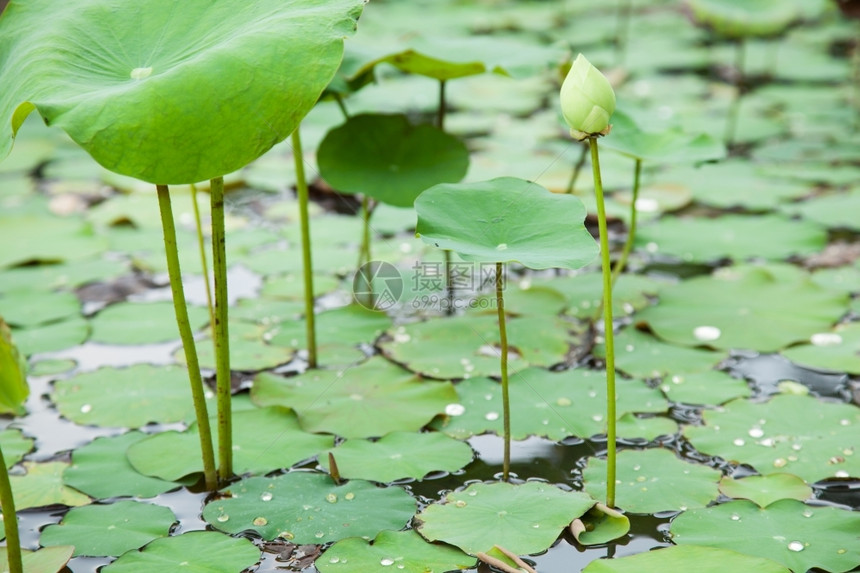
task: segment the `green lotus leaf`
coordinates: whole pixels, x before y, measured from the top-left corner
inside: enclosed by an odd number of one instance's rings
[[[23,569],[25,573],[57,573],[66,568],[66,565],[72,556],[74,548],[71,546],[59,546],[55,547],[43,548],[36,551],[21,550]],[[6,573],[5,565],[8,561],[7,547],[0,547],[0,562]]]
[[[696,21],[702,25],[713,30],[718,34],[732,38],[743,38],[753,36],[774,36],[782,33],[801,16],[794,2],[782,0],[686,0],[686,4]]]
[[[417,531],[429,541],[442,541],[458,547],[471,555],[488,551],[497,544],[519,555],[538,553],[548,548],[557,538],[562,529],[597,503],[584,492],[564,491],[546,483],[530,482],[516,485],[501,482],[491,484],[475,483],[465,489],[447,494],[442,503],[432,503],[417,515]]]
[[[670,374],[676,375],[683,373],[705,372],[712,368],[727,357],[726,352],[714,352],[704,349],[692,348],[668,344],[653,336],[635,328],[626,328],[615,336],[615,347],[616,351],[615,362],[617,368],[633,376],[645,378],[654,378],[666,376]],[[595,346],[594,355],[601,358],[605,357],[605,346],[600,344]],[[684,400],[672,397],[677,401]]]
[[[406,573],[426,573],[430,571],[446,571],[467,569],[475,565],[475,559],[466,555],[456,548],[442,544],[427,542],[412,530],[406,531],[381,531],[372,542],[353,537],[339,541],[329,548],[325,552],[314,564],[321,573],[388,573],[394,564],[397,570]]]
[[[14,135],[27,115],[35,109],[49,124],[59,126],[107,169],[153,183],[176,184],[207,180],[239,169],[288,136],[315,102],[336,71],[342,57],[344,37],[353,33],[363,0],[327,0],[310,4],[272,0],[252,3],[185,1],[181,7],[170,0],[112,5],[96,0],[60,7],[47,0],[12,4],[0,20],[0,53],[17,55],[4,60],[0,69],[0,82],[6,87],[0,100],[0,117],[4,118],[0,139],[0,157],[8,154]]]
[[[444,434],[436,432],[424,433],[392,432],[373,442],[359,439],[350,439],[331,450],[320,455],[320,463],[323,468],[330,471],[327,453],[333,455],[340,474],[343,478],[354,478],[384,482],[388,482],[407,477],[421,479],[431,471],[456,471],[472,461],[473,453],[470,447],[461,441],[450,438]]]
[[[168,507],[133,501],[120,501],[111,504],[101,505],[91,505],[70,510],[59,524],[50,525],[41,532],[40,544],[44,546],[74,545],[74,556],[117,556],[129,550],[138,548],[159,537],[166,537],[176,517]]]
[[[612,135],[601,142],[601,146],[638,160],[657,163],[692,163],[722,159],[726,153],[724,145],[707,134],[689,135],[678,129],[671,129],[660,132],[644,131],[632,117],[621,111],[616,111],[612,116]]]
[[[455,251],[466,261],[487,262],[518,262],[531,268],[542,269],[555,267],[577,269],[590,263],[597,255],[597,245],[582,223],[585,216],[585,209],[579,200],[571,195],[554,194],[539,185],[520,179],[504,177],[484,182],[436,185],[422,193],[415,202],[418,219],[416,233],[426,242],[438,247]]]
[[[77,316],[58,322],[45,324],[23,329],[12,329],[16,345],[21,353],[27,356],[40,353],[59,351],[76,346],[84,342],[89,334],[89,323],[81,316]]]
[[[216,532],[206,531],[193,531],[180,535],[157,539],[147,545],[141,551],[129,551],[102,569],[103,573],[139,573],[143,571],[157,571],[180,570],[186,573],[234,573],[253,566],[260,558],[260,552],[248,539],[230,537]]]
[[[681,460],[672,451],[660,448],[641,450],[625,450],[618,453],[617,480],[617,505],[628,512],[645,514],[707,506],[711,502],[719,496],[718,485],[721,475],[718,470]],[[590,458],[583,472],[584,487],[587,492],[597,499],[606,498],[606,460],[601,458]]]
[[[213,500],[203,509],[203,518],[215,528],[233,534],[248,530],[254,531],[268,541],[279,537],[298,544],[321,544],[349,537],[373,538],[382,530],[401,530],[416,510],[416,502],[407,492],[396,486],[379,488],[369,482],[354,480],[342,485],[335,485],[329,476],[311,472],[294,472],[270,477],[253,477],[244,479],[222,490],[226,498]]]
[[[362,114],[350,117],[344,124],[331,130],[322,141],[317,152],[317,159],[320,175],[336,190],[348,193],[359,193],[385,203],[401,207],[410,207],[422,191],[438,183],[456,183],[464,177],[468,169],[469,154],[464,144],[456,138],[431,125],[412,125],[405,115]]]
[[[791,361],[804,366],[821,370],[847,372],[853,374],[860,374],[860,359],[856,350],[860,341],[860,325],[853,323],[843,324],[830,331],[824,331],[812,334],[809,339],[807,344],[802,344],[783,350],[782,354]]]
[[[0,314],[7,323],[15,327],[26,328],[50,322],[54,322],[70,317],[80,315],[81,305],[77,297],[72,293],[34,290],[30,287],[5,291],[0,298]]]
[[[25,410],[23,406],[29,394],[29,389],[26,377],[26,361],[12,340],[11,332],[1,314],[0,317],[0,413],[9,414],[24,414]]]
[[[809,396],[779,395],[767,402],[757,403],[742,399],[734,400],[718,410],[707,410],[703,413],[704,425],[685,427],[683,434],[699,452],[750,465],[764,475],[787,472],[798,476],[810,483],[832,477],[860,477],[860,456],[856,455],[856,429],[860,423],[860,408],[849,404],[824,402]],[[797,420],[804,420],[802,425],[797,425]]]
[[[781,499],[795,499],[803,502],[812,496],[812,488],[800,478],[794,475],[786,473],[775,473],[764,476],[749,476],[738,479],[726,476],[721,479],[719,486],[720,492],[729,497],[736,498],[749,499],[761,507],[766,507],[772,503]]]
[[[769,559],[754,557],[730,550],[711,547],[701,547],[693,545],[673,546],[613,559],[599,559],[593,561],[583,569],[583,573],[662,573],[668,571],[687,571],[694,570],[698,573],[723,573],[728,570],[746,571],[760,573],[792,573],[789,569]]]
[[[2,451],[7,470],[23,459],[24,456],[32,450],[35,441],[33,438],[25,437],[19,429],[8,428],[0,432],[0,445]]]
[[[180,339],[172,301],[164,302],[124,302],[108,306],[93,317],[90,322],[92,331],[90,339],[95,342],[131,345],[157,343]],[[189,321],[192,329],[197,330],[209,322],[209,315],[206,307],[188,306]]]
[[[97,236],[89,225],[73,217],[64,218],[46,215],[28,214],[13,216],[4,214],[0,219],[0,244],[5,245],[0,254],[0,268],[34,262],[52,263],[82,260],[102,253],[107,249],[107,244],[103,237]],[[3,156],[4,137],[0,131],[0,156]],[[0,26],[0,38],[5,39],[5,35]],[[6,20],[6,10],[1,21]],[[3,123],[3,130],[9,123]]]
[[[619,511],[608,507],[601,503],[597,503],[594,507],[571,524],[571,529],[577,542],[587,546],[603,544],[619,538],[627,534],[630,530],[630,522],[628,517]]]
[[[46,462],[42,463],[28,462],[22,463],[27,473],[23,475],[10,475],[16,510],[20,511],[24,509],[42,507],[53,505],[65,505],[71,507],[85,505],[91,502],[89,497],[63,484],[63,473],[69,464],[62,462]]]
[[[736,398],[749,397],[752,392],[745,380],[734,377],[725,372],[714,370],[709,370],[702,372],[696,372],[670,375],[665,377],[660,387],[670,401],[688,404],[699,405],[716,405],[724,403]]]
[[[734,501],[682,513],[673,520],[670,529],[673,542],[682,545],[698,545],[722,548],[772,560],[796,571],[805,571],[815,568],[834,573],[846,572],[860,564],[860,548],[856,542],[857,533],[860,529],[860,515],[834,507],[813,507],[791,498],[773,502],[764,509],[747,500]]]

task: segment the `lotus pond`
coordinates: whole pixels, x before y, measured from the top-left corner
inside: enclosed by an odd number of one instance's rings
[[[103,1],[85,0],[63,9],[46,0],[9,3],[0,22],[0,139],[0,219],[0,447],[6,467],[18,528],[5,516],[4,570],[36,573],[261,572],[518,571],[608,573],[672,571],[860,572],[860,241],[860,24],[847,1],[618,0],[609,2],[484,0],[233,2],[150,0],[105,11]]]

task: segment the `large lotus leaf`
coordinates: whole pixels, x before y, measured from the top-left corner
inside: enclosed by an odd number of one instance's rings
[[[24,329],[13,329],[15,342],[22,354],[29,356],[35,354],[63,350],[75,346],[84,342],[89,334],[89,322],[81,316],[77,316],[58,322],[46,324]]]
[[[52,291],[63,288],[74,288],[91,282],[107,281],[126,274],[130,272],[130,264],[126,261],[122,261],[98,257],[84,260],[76,260],[68,263],[21,266],[0,270],[0,289],[4,292],[15,290],[31,290]]]
[[[584,369],[558,372],[537,368],[530,368],[510,374],[510,402],[515,405],[511,417],[511,431],[513,439],[524,439],[530,435],[543,436],[557,441],[569,436],[588,438],[605,432],[606,404],[606,379],[603,373]],[[501,435],[503,422],[500,384],[487,378],[475,378],[459,382],[456,387],[459,401],[446,408],[446,417],[434,423],[434,427],[457,439],[488,432],[495,432]],[[619,417],[632,412],[662,412],[668,410],[668,404],[658,391],[637,380],[618,379],[618,402],[616,406]],[[622,428],[618,434],[627,438],[646,437],[650,439],[663,432],[659,431],[654,435],[626,434]]]
[[[690,545],[668,547],[613,559],[598,559],[591,562],[583,569],[583,573],[663,573],[669,571],[695,571],[699,573],[723,573],[727,571],[743,571],[759,573],[792,573],[789,569],[771,560],[742,554],[732,550]]]
[[[815,568],[834,573],[849,571],[860,564],[860,546],[857,542],[857,533],[860,529],[860,514],[831,507],[813,507],[792,499],[776,501],[764,509],[749,501],[740,500],[685,512],[673,520],[670,530],[674,543],[718,547],[772,560],[782,564],[796,572]]]
[[[505,311],[507,315],[519,316],[540,315],[556,316],[567,306],[567,299],[562,293],[555,289],[547,286],[531,286],[530,281],[526,280],[517,289],[510,284],[506,284],[504,296]],[[490,309],[495,309],[496,295],[487,293],[476,298],[474,304],[478,312],[486,313]],[[471,303],[466,310],[473,310]],[[450,266],[456,268],[456,262]]]
[[[456,392],[449,382],[428,381],[381,358],[373,358],[361,365],[336,371],[312,370],[299,375],[286,378],[266,373],[256,376],[251,393],[253,401],[260,406],[280,405],[294,409],[304,430],[311,432],[327,432],[350,438],[381,436],[393,431],[417,431],[445,409],[446,405],[456,400]]]
[[[425,242],[457,252],[464,260],[486,262],[518,262],[531,268],[542,269],[557,267],[575,269],[585,266],[594,259],[598,251],[596,243],[583,224],[585,209],[580,200],[572,195],[554,194],[537,184],[510,177],[503,177],[484,182],[436,185],[422,193],[415,202],[418,219],[416,232]]]
[[[660,448],[641,450],[625,450],[619,453],[617,459],[617,504],[627,512],[647,514],[700,507],[705,507],[719,496],[718,485],[721,475],[718,470],[680,460],[672,451]],[[583,470],[584,490],[597,499],[603,499],[606,494],[607,461],[602,458],[590,458],[587,467]]]
[[[55,321],[81,314],[81,304],[74,294],[66,292],[55,292],[35,290],[30,287],[14,290],[6,290],[0,297],[0,315],[10,325],[24,328]]]
[[[782,0],[685,0],[696,21],[721,35],[733,38],[743,38],[751,36],[772,36],[784,32],[792,22],[799,18],[800,14],[795,3]]]
[[[75,218],[65,218],[43,215],[27,214],[14,217],[10,216],[0,219],[0,243],[4,246],[0,254],[0,267],[18,265],[30,262],[51,262],[72,261],[88,258],[106,251],[106,241],[94,234],[90,226]],[[2,155],[4,141],[0,138],[0,155]],[[2,19],[6,20],[5,11]],[[6,37],[0,33],[0,38]]]
[[[0,413],[9,414],[25,414],[23,405],[29,394],[29,389],[26,377],[26,361],[13,342],[10,330],[0,314]]]
[[[746,499],[750,500],[763,508],[780,499],[795,499],[801,501],[809,499],[812,495],[812,488],[800,478],[792,474],[784,473],[776,473],[764,476],[749,476],[739,479],[726,476],[721,479],[719,486],[720,492],[728,497]]]
[[[531,283],[535,285],[550,286],[567,296],[570,307],[567,312],[575,317],[589,319],[593,317],[598,310],[602,295],[602,274],[598,272],[587,272],[573,276],[549,279],[543,278],[535,278]],[[617,316],[630,314],[651,304],[648,295],[656,295],[664,284],[653,279],[639,275],[622,274],[613,289],[613,313]]]
[[[0,80],[6,87],[0,102],[3,130],[0,134],[0,156],[7,156],[15,133],[31,110],[37,110],[47,123],[59,126],[106,168],[153,183],[174,184],[207,180],[239,169],[288,136],[313,105],[336,71],[343,53],[343,38],[354,31],[363,0],[327,0],[310,4],[272,0],[257,2],[183,2],[181,7],[171,0],[156,0],[147,4],[89,1],[59,8],[48,0],[13,4],[0,19],[0,53],[16,53],[0,66]]]
[[[74,548],[70,546],[60,546],[56,547],[44,548],[37,551],[22,550],[22,563],[24,573],[57,573],[65,569],[68,562],[72,556]],[[8,560],[7,547],[0,547],[0,572],[4,573],[8,573]]]
[[[90,340],[109,344],[144,344],[164,342],[179,339],[173,302],[159,302],[143,303],[131,302],[112,305],[99,312],[91,321],[92,332]],[[196,331],[209,321],[209,315],[206,307],[194,306],[187,306],[191,328]]]
[[[649,334],[635,328],[626,328],[615,336],[615,367],[633,376],[645,378],[661,377],[671,373],[691,373],[708,371],[728,356],[726,352],[714,352],[703,349],[693,348],[668,344]],[[594,353],[597,357],[605,358],[605,346],[600,344],[595,346]]]
[[[726,257],[738,260],[761,258],[773,260],[784,259],[793,255],[807,255],[822,250],[827,243],[827,231],[816,223],[791,220],[777,215],[744,216],[736,215],[726,215],[718,218],[673,218],[643,227],[637,231],[636,245],[646,248],[650,252],[677,257],[686,262],[710,262]]]
[[[383,531],[371,542],[355,537],[344,539],[331,546],[314,564],[321,573],[388,573],[394,564],[397,570],[406,573],[425,573],[467,569],[475,565],[475,559],[466,555],[456,548],[442,544],[426,542],[421,536],[411,530],[405,531]]]
[[[43,530],[39,541],[42,546],[74,545],[74,556],[117,556],[129,550],[138,548],[159,537],[166,537],[176,518],[172,511],[166,507],[133,501],[121,501],[110,504],[102,505],[91,505],[70,510],[59,524],[50,525]]]
[[[465,489],[447,494],[443,503],[432,503],[416,516],[418,533],[430,541],[442,541],[458,547],[470,555],[491,550],[494,545],[499,545],[519,555],[537,553],[545,550],[556,540],[562,529],[593,506],[597,502],[583,492],[564,491],[546,483],[530,482],[516,485],[500,482],[491,484],[475,483]]]
[[[274,329],[271,325],[259,325],[237,320],[231,320],[229,329],[230,343],[230,362],[232,370],[249,371],[255,371],[271,368],[289,362],[294,354],[294,350],[269,344],[266,339]],[[199,363],[202,368],[216,369],[216,360],[212,339],[208,336],[200,340],[197,346]],[[183,348],[178,348],[173,357],[179,362],[184,364],[186,360]]]
[[[148,498],[178,487],[177,483],[139,474],[130,464],[126,456],[126,450],[132,445],[146,438],[147,435],[135,430],[118,436],[97,438],[88,444],[76,449],[72,454],[72,465],[65,470],[63,477],[65,484],[96,498],[107,498],[125,496]]]
[[[752,391],[744,379],[734,377],[725,372],[714,370],[709,371],[675,374],[666,377],[660,387],[668,399],[674,402],[697,405],[716,405],[724,403],[736,398],[750,397]]]
[[[315,325],[320,345],[328,345],[334,343],[353,346],[364,343],[370,345],[390,326],[392,321],[385,313],[372,310],[355,304],[321,312],[315,316]],[[294,348],[300,348],[306,346],[306,332],[307,324],[303,321],[285,321],[278,324],[268,340],[272,345],[288,346]]]
[[[23,459],[23,457],[33,449],[34,439],[24,436],[19,429],[8,428],[0,431],[0,447],[2,447],[3,457],[6,464],[7,470]]]
[[[233,573],[252,567],[260,558],[260,552],[248,539],[231,537],[210,531],[193,531],[181,535],[157,539],[147,545],[141,551],[130,551],[102,569],[103,573],[140,573],[144,571],[163,571],[180,570],[186,573]]]
[[[799,345],[783,350],[782,354],[791,361],[806,367],[823,370],[842,371],[854,374],[860,374],[860,357],[856,351],[860,343],[860,324],[854,323],[843,324],[839,325],[832,331],[819,332],[811,335],[807,344]]]
[[[469,152],[460,140],[429,124],[412,125],[404,115],[362,114],[349,118],[346,123],[331,130],[320,144],[316,155],[320,174],[335,190],[350,193],[360,193],[385,203],[401,207],[410,207],[421,192],[437,183],[456,183],[465,176],[469,162]]]
[[[803,202],[786,206],[782,209],[789,214],[798,215],[806,219],[831,228],[844,228],[854,230],[859,229],[857,219],[849,216],[860,207],[860,188],[846,193],[837,193],[813,198]]]
[[[389,332],[391,339],[382,341],[379,345],[385,355],[412,370],[434,378],[466,378],[478,376],[498,376],[500,372],[500,336],[498,330],[498,321],[495,315],[466,315],[415,323],[397,327]],[[561,319],[548,319],[544,317],[522,317],[507,319],[509,349],[513,351],[509,357],[509,368],[513,371],[520,370],[529,365],[551,366],[563,361],[572,342],[572,338],[568,331],[574,327]]]
[[[263,473],[291,466],[301,461],[312,457],[333,445],[332,437],[309,434],[300,430],[295,415],[278,407],[233,411],[233,469],[237,474],[252,473]],[[153,435],[130,446],[127,451],[128,460],[135,469],[143,474],[170,481],[177,480],[184,476],[204,471],[200,452],[200,438],[196,422],[184,432],[169,431]],[[210,419],[214,447],[217,442],[217,425]],[[168,457],[163,452],[172,452]]]
[[[810,483],[831,477],[860,477],[860,455],[856,455],[857,428],[860,423],[860,408],[849,404],[824,402],[808,396],[780,395],[762,404],[743,399],[734,400],[718,410],[707,410],[703,413],[704,425],[685,427],[683,434],[702,453],[750,465],[763,474],[786,472],[798,475]]]
[[[233,534],[248,530],[254,531],[268,541],[280,537],[298,544],[322,544],[350,537],[374,538],[381,530],[401,530],[416,510],[416,501],[401,488],[393,486],[380,488],[369,482],[354,479],[343,485],[335,485],[328,475],[306,472],[294,472],[271,477],[252,477],[233,484],[222,492],[228,497],[210,502],[203,510],[203,518],[215,528]]]
[[[392,432],[373,442],[359,439],[350,439],[331,450],[320,455],[320,463],[326,470],[330,471],[327,453],[333,455],[340,474],[344,478],[353,478],[385,482],[408,477],[420,480],[431,471],[441,471],[454,472],[472,461],[473,453],[470,447],[464,442],[450,438],[444,434],[436,432],[422,433],[400,432]]]
[[[719,349],[744,348],[765,352],[777,350],[793,342],[805,340],[815,333],[827,330],[846,310],[847,296],[823,290],[807,278],[788,278],[766,269],[753,267],[729,268],[718,271],[711,277],[697,277],[660,290],[660,304],[645,309],[637,315],[638,320],[647,324],[661,338],[674,343],[691,346],[706,345]]]
[[[23,462],[23,465],[27,472],[25,475],[10,475],[16,510],[21,510],[60,504],[68,506],[80,506],[90,503],[89,497],[68,487],[63,484],[63,472],[70,465],[63,462],[47,462],[43,463]]]
[[[167,423],[193,419],[193,408],[187,370],[173,366],[157,366],[145,364],[138,364],[124,368],[105,367],[55,382],[51,398],[57,408],[64,417],[79,424],[112,427],[138,428],[152,422]]]
[[[612,116],[612,136],[601,142],[601,146],[642,161],[668,163],[690,163],[714,160],[724,157],[726,153],[724,145],[707,134],[691,135],[676,129],[671,129],[660,132],[644,131],[631,116],[616,110]]]

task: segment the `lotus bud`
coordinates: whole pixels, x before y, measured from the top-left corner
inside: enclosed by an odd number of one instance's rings
[[[562,113],[570,128],[571,136],[580,141],[592,136],[608,134],[611,127],[609,120],[615,109],[616,100],[614,92],[607,78],[580,53],[575,60],[561,87],[560,96]]]

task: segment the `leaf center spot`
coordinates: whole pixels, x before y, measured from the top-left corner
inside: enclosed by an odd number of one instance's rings
[[[153,70],[152,67],[139,67],[133,69],[130,74],[130,77],[135,80],[142,80],[150,76]]]

